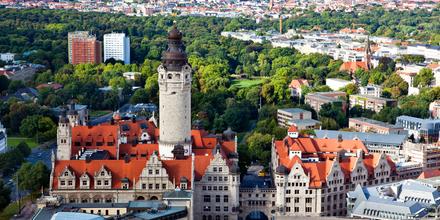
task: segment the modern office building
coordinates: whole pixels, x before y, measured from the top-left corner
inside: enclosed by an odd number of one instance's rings
[[[385,98],[366,95],[351,95],[350,98],[350,107],[353,107],[357,105],[362,107],[363,109],[367,109],[371,110],[375,112],[379,112],[385,107],[393,107],[397,105],[397,101],[394,99]]]
[[[423,170],[427,170],[440,169],[440,146],[437,144],[433,144],[413,143],[408,141],[404,143],[402,151],[404,156],[412,161],[421,164]]]
[[[96,36],[88,34],[90,33],[81,31],[79,32],[72,32],[68,34],[68,43],[69,63],[74,64],[81,64],[86,63],[97,64],[102,62],[102,43],[96,39]]]
[[[104,62],[109,59],[112,58],[116,60],[117,61],[123,61],[125,65],[126,64],[130,64],[130,41],[129,37],[126,36],[125,33],[108,33],[110,34],[105,34],[103,38],[104,44]]]
[[[423,119],[404,115],[396,118],[396,125],[402,127],[407,130],[409,135],[413,135],[416,140],[424,139],[424,141],[429,143],[433,142],[437,142],[439,138],[440,126],[440,119]]]
[[[349,128],[351,128],[359,132],[370,132],[382,134],[407,134],[407,132],[401,127],[387,123],[363,117],[358,117],[360,118],[349,118]]]
[[[440,192],[435,188],[416,180],[405,180],[396,183],[380,185],[372,187],[363,187],[358,185],[354,191],[350,191],[347,195],[347,205],[348,215],[353,218],[361,218],[382,220],[395,219],[420,219],[425,218],[438,219],[440,206]]]
[[[305,96],[305,103],[310,105],[316,112],[320,111],[322,105],[328,103],[332,103],[336,105],[339,105],[343,111],[346,111],[346,93],[344,92],[317,92],[315,93],[310,93],[306,95]]]

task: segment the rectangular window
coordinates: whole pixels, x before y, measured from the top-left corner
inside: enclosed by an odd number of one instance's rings
[[[228,195],[224,195],[224,202],[227,203],[228,201]]]
[[[149,189],[153,189],[153,184],[149,184]]]
[[[306,198],[306,203],[312,203],[312,198]]]
[[[218,171],[219,169],[219,172],[222,172],[222,167],[219,167]]]
[[[156,184],[155,187],[155,189],[159,189],[159,184]]]
[[[214,201],[219,202],[220,202],[220,195],[216,195],[216,200]]]
[[[166,187],[167,189],[166,184],[162,184],[162,189],[166,189]]]
[[[295,213],[299,212],[299,207],[294,207],[294,212],[297,212]]]
[[[224,186],[224,191],[227,191],[228,190],[228,186]]]
[[[104,185],[109,185],[109,181],[107,180],[105,180],[104,183]]]
[[[204,206],[203,210],[208,212],[211,211],[211,207],[209,206]]]
[[[228,206],[224,206],[224,212],[228,212]]]
[[[155,172],[156,175],[160,174],[159,173],[159,169],[156,169]]]
[[[210,195],[204,195],[204,202],[210,202],[211,200],[210,199]]]
[[[149,169],[148,172],[150,174],[152,174],[153,173],[151,169]]]
[[[221,208],[220,210],[220,206],[216,206],[215,208],[216,212],[220,212]]]
[[[285,198],[286,203],[290,203],[291,202],[291,198]]]
[[[146,189],[146,184],[142,184],[142,189]]]
[[[87,181],[82,181],[82,185],[87,185]]]
[[[101,180],[98,180],[97,183],[97,185],[101,185]]]
[[[61,181],[60,183],[61,185],[65,185],[65,181]]]
[[[306,207],[306,212],[312,212],[312,207]]]

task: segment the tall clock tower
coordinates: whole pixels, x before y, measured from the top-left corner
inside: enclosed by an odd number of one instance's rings
[[[183,146],[185,156],[190,156],[192,152],[191,147],[191,94],[192,70],[188,62],[184,46],[182,42],[182,34],[175,26],[168,34],[168,47],[162,56],[162,64],[158,67],[159,99],[159,125],[160,129],[159,142],[159,153],[162,159],[174,159],[173,149],[177,146],[180,148]]]

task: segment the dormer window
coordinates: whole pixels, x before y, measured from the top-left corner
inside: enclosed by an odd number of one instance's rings
[[[180,186],[181,189],[184,190],[188,187],[187,186],[186,183],[181,183]]]
[[[64,176],[69,176],[69,174],[66,170],[66,172],[64,172]]]
[[[101,142],[96,142],[96,146],[102,146],[104,144]]]
[[[74,141],[74,145],[77,146],[81,146],[81,142],[76,141],[75,143]]]
[[[103,170],[100,175],[103,176],[105,176],[105,172]]]
[[[112,142],[107,142],[107,146],[113,146],[114,143]]]

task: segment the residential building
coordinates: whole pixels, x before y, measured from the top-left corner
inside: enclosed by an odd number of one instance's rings
[[[302,95],[302,88],[300,87],[304,86],[308,87],[309,85],[308,80],[304,79],[293,79],[289,85],[290,90],[291,92],[291,96],[294,97],[301,97]]]
[[[351,81],[335,78],[327,78],[326,81],[326,85],[330,87],[333,91],[338,91],[343,88],[349,84],[353,84],[352,83]]]
[[[63,203],[127,203],[134,200],[163,200],[170,204],[191,204],[187,210],[189,219],[238,219],[239,211],[239,197],[240,175],[238,160],[236,134],[230,130],[225,131],[223,135],[218,136],[207,133],[199,121],[191,129],[191,112],[190,107],[192,71],[183,48],[182,33],[175,28],[168,33],[168,50],[163,54],[162,63],[158,68],[160,115],[159,114],[160,130],[154,117],[147,119],[123,119],[119,112],[115,112],[111,120],[94,126],[80,125],[78,115],[71,111],[61,115],[57,132],[57,152],[52,157],[52,170],[50,176],[50,195],[62,198]],[[171,194],[176,191],[186,192],[184,197]]]
[[[117,61],[123,61],[125,65],[126,64],[130,64],[130,41],[129,37],[126,36],[125,33],[112,33],[108,34],[105,34],[103,38],[104,44],[104,61],[105,61],[111,58],[115,59]]]
[[[416,140],[422,140],[429,143],[433,142],[437,142],[439,138],[440,126],[440,119],[422,119],[409,116],[404,115],[396,117],[396,125],[402,127],[407,131],[410,136],[412,135]]]
[[[344,92],[318,92],[314,93],[310,93],[305,96],[305,103],[310,105],[316,112],[319,112],[323,104],[331,103],[340,106],[343,111],[346,111],[346,93]]]
[[[102,45],[100,41],[96,40],[96,36],[90,35],[86,32],[72,32],[74,33],[69,33],[68,38],[69,60],[71,64],[81,64],[85,63],[98,64],[102,62]]]
[[[358,117],[360,118],[349,118],[349,128],[351,128],[359,132],[370,132],[382,134],[407,134],[403,127],[401,127],[387,123],[363,117]]]
[[[7,137],[6,129],[0,121],[0,153],[4,153],[8,150]]]
[[[347,204],[348,215],[353,218],[365,218],[382,220],[393,219],[412,219],[433,218],[437,219],[440,207],[440,192],[435,188],[428,186],[417,180],[405,180],[397,183],[387,184],[371,187],[363,187],[358,185],[355,190],[348,193]]]
[[[347,215],[346,202],[347,191],[354,190],[356,185],[368,186],[392,182],[396,180],[395,166],[391,159],[384,154],[370,154],[361,140],[349,140],[338,137],[338,139],[330,139],[301,137],[295,127],[291,127],[288,131],[288,136],[282,140],[273,141],[271,167],[274,174],[274,181],[276,190],[275,197],[275,216],[343,216]],[[262,210],[265,206],[260,206]]]
[[[433,119],[439,119],[440,117],[440,100],[436,100],[430,103],[429,108],[430,114]]]
[[[382,92],[382,88],[378,85],[368,84],[370,85],[364,86],[359,87],[359,93],[360,95],[364,95],[376,97],[380,97]]]
[[[397,158],[403,154],[402,151],[403,145],[407,139],[407,135],[397,134],[383,134],[363,132],[350,132],[346,131],[324,130],[314,130],[315,134],[317,138],[328,139],[336,139],[340,137],[345,140],[358,140],[362,142],[367,148],[370,153],[383,153],[392,157],[393,158]]]
[[[15,54],[13,53],[0,53],[0,60],[4,61],[5,62],[10,62],[14,61]]]
[[[362,107],[363,109],[367,109],[371,110],[375,112],[380,112],[383,108],[388,107],[393,107],[397,106],[397,100],[388,98],[377,97],[373,96],[363,95],[351,95],[349,99],[350,99],[350,106],[353,107],[357,105]]]
[[[423,171],[427,170],[440,169],[440,146],[437,144],[429,144],[417,143],[413,143],[409,141],[406,141],[403,145],[402,151],[405,158],[409,159],[409,161],[415,162],[421,164],[422,166]]]
[[[291,126],[293,124],[301,130],[306,129],[314,129],[319,127],[320,123],[319,121],[312,119],[312,115],[311,112],[303,109],[297,108],[290,108],[286,109],[278,109],[277,114],[277,119],[279,126],[285,127],[287,128]]]
[[[415,44],[417,45],[409,45],[407,48],[407,53],[410,54],[417,55],[421,55],[425,57],[425,59],[432,60],[440,60],[440,46],[436,46],[425,44],[426,45],[419,44]]]
[[[73,53],[73,39],[78,38],[85,38],[89,37],[89,32],[87,31],[77,31],[73,32],[69,32],[68,35],[68,57],[69,63],[73,63],[72,57]]]

